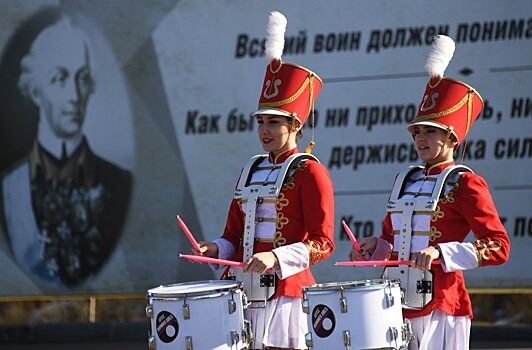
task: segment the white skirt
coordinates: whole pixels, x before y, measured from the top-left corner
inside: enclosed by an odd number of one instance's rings
[[[265,346],[279,347],[284,348],[306,349],[305,340],[305,335],[308,331],[307,316],[302,310],[302,299],[283,296],[277,298],[267,302],[265,308],[248,308],[244,311],[245,319],[251,322],[254,340],[251,349],[261,349]]]
[[[412,331],[415,338],[409,342],[408,350],[431,350],[435,349],[448,350],[469,350],[469,345],[471,321],[469,317],[465,316],[452,316],[448,315],[442,311],[437,309],[432,311],[429,315],[410,319],[411,321]]]

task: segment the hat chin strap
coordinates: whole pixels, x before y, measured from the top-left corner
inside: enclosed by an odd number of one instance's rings
[[[433,160],[439,157],[442,153],[444,149],[444,146],[449,139],[451,134],[454,129],[453,126],[449,126],[447,129],[447,132],[445,137],[442,141],[442,145],[439,152],[433,159]]]
[[[289,137],[288,137],[286,142],[285,143],[286,146],[290,141],[290,138],[292,135],[293,134],[296,141],[297,137],[297,132],[298,131],[294,132],[293,131],[294,126],[295,128],[296,118],[292,117],[292,119],[290,125],[290,130],[289,128],[290,133]],[[295,143],[296,147],[297,145],[297,140]]]

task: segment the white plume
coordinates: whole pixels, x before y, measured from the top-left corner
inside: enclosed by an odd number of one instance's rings
[[[285,16],[278,11],[271,12],[268,20],[267,31],[267,36],[265,46],[265,54],[268,61],[269,62],[275,59],[280,59],[282,55],[285,41],[284,36],[287,24],[287,20]]]
[[[449,37],[444,35],[437,35],[433,41],[431,50],[426,61],[425,68],[431,77],[443,77],[444,72],[453,56],[455,49],[455,44],[453,40]]]

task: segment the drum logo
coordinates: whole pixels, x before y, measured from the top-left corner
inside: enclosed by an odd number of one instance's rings
[[[157,315],[156,322],[156,329],[159,339],[165,343],[169,343],[173,341],[177,336],[179,332],[179,325],[176,317],[172,314],[166,311],[162,311]]]
[[[321,338],[325,338],[331,335],[334,331],[336,323],[334,314],[332,310],[328,306],[320,304],[313,308],[312,315],[312,324],[315,334]]]

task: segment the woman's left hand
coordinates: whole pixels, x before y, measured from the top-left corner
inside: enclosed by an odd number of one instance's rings
[[[278,264],[277,258],[273,252],[263,252],[261,253],[257,253],[255,254],[245,262],[244,261],[243,270],[245,272],[251,272],[261,274],[265,273],[268,270],[272,268]]]
[[[412,254],[410,262],[410,266],[417,269],[424,270],[430,270],[433,261],[440,258],[440,254],[438,250],[432,246],[423,249],[419,251]]]

